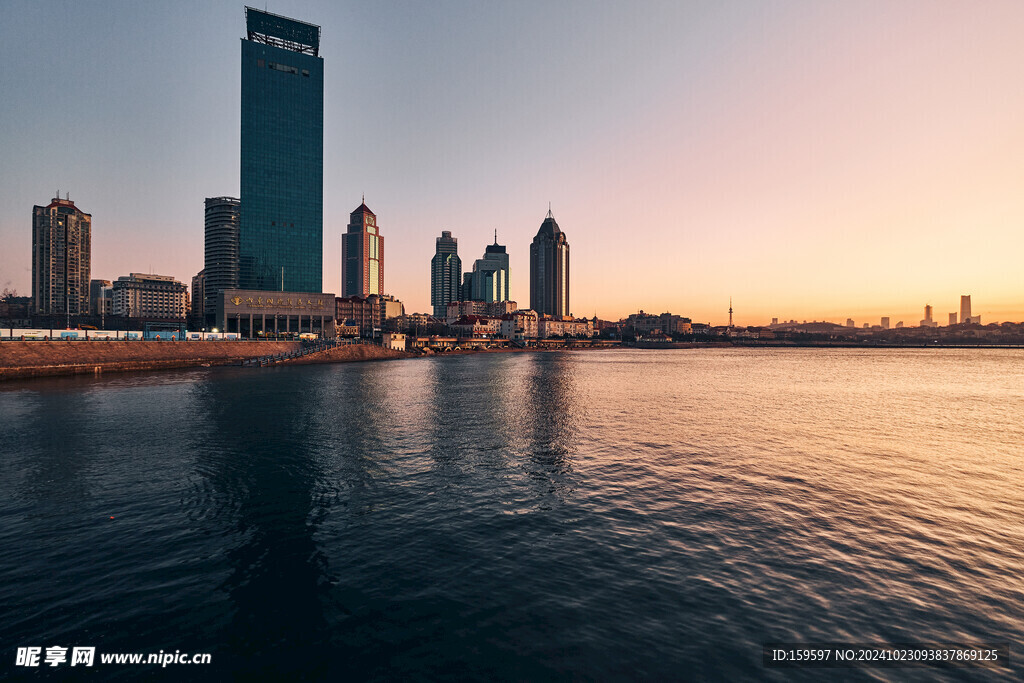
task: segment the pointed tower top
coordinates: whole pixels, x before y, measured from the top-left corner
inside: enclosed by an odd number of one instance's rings
[[[549,209],[547,213],[547,218],[554,218],[553,215],[551,207],[551,203],[549,200]]]
[[[498,244],[497,237],[497,232],[495,228],[494,233],[494,244],[496,245]]]

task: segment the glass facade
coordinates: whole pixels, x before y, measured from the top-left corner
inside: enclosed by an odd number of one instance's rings
[[[242,39],[240,211],[238,286],[243,289],[269,291],[320,292],[322,288],[323,196],[323,60],[318,55],[319,27],[247,8],[248,39]]]
[[[457,254],[457,238],[453,238],[450,231],[442,231],[441,237],[436,238],[435,254],[431,262],[431,300],[434,316],[441,318],[446,317],[448,303],[459,300],[460,294],[461,260]]]

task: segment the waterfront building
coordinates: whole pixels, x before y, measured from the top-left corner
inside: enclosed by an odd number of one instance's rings
[[[854,320],[850,318],[849,317],[846,321],[846,327],[850,328],[854,328],[856,325]]]
[[[691,319],[665,312],[659,315],[649,314],[641,310],[639,313],[628,316],[621,324],[627,329],[631,329],[637,336],[645,336],[656,333],[660,333],[669,336],[676,334],[688,334],[692,332],[692,323]]]
[[[245,8],[247,36],[241,42],[241,144],[238,288],[248,291],[319,293],[322,288],[323,194],[323,60],[319,55],[320,27],[249,7]]]
[[[375,214],[363,202],[351,214],[346,234],[342,236],[342,297],[379,295],[384,293],[384,249],[383,240],[379,233]]]
[[[385,348],[389,348],[395,350],[402,351],[406,351],[406,336],[404,333],[394,332],[387,332],[383,334],[382,343]]]
[[[569,300],[569,246],[564,233],[560,230],[550,209],[531,245],[530,254],[530,309],[536,311],[539,315],[560,318],[570,315]]]
[[[890,329],[890,317],[881,317],[880,321],[880,325],[882,329]]]
[[[504,314],[501,319],[500,335],[504,338],[519,342],[529,339],[536,339],[539,333],[538,322],[538,316],[536,312],[528,309],[524,309]]]
[[[33,206],[32,241],[32,313],[37,314],[58,314],[77,315],[90,313],[91,242],[91,215],[83,212],[69,198],[61,199],[58,194],[47,206]]]
[[[957,314],[956,312],[952,312],[948,314],[948,325],[952,327],[958,324]]]
[[[462,269],[461,260],[457,252],[457,238],[453,238],[450,231],[442,231],[441,236],[435,239],[435,254],[431,261],[431,303],[435,317],[445,317],[449,303],[460,299],[460,279],[462,275]]]
[[[971,295],[962,295],[960,303],[960,320],[964,323],[968,323],[972,322],[971,301]]]
[[[354,296],[335,298],[335,319],[338,325],[349,324],[358,328],[360,335],[370,337],[383,328],[383,324],[388,320],[402,318],[404,314],[404,306],[402,302],[389,295],[378,295],[374,294],[366,297]]]
[[[480,301],[493,302],[509,300],[510,275],[509,258],[505,246],[497,244],[497,235],[495,230],[495,242],[486,247],[484,256],[474,262],[471,280],[471,299]]]
[[[228,289],[219,293],[216,315],[216,326],[223,332],[236,333],[247,338],[276,335],[296,336],[305,333],[311,333],[321,337],[329,338],[335,336],[333,303],[335,298],[333,293],[279,292],[272,291]]]
[[[239,283],[240,199],[223,196],[205,199],[204,268],[204,279],[203,296],[197,304],[195,291],[193,291],[193,308],[206,318],[206,324],[212,325],[215,317],[219,293],[227,289],[238,289]]]
[[[112,283],[113,303],[112,310],[114,315],[132,318],[146,318],[179,319],[185,317],[188,309],[188,287],[172,276],[140,273],[130,273],[130,275],[120,277]]]
[[[584,318],[577,320],[567,316],[560,318],[549,316],[539,316],[538,323],[538,337],[543,339],[558,336],[581,337],[589,338],[593,336],[593,328],[592,321]]]
[[[513,301],[498,301],[490,302],[477,300],[451,301],[447,307],[445,318],[448,323],[467,315],[487,316],[498,317],[517,310],[517,303]]]
[[[472,315],[467,315],[448,325],[451,332],[460,339],[487,339],[499,336],[501,325],[501,320],[496,318]]]

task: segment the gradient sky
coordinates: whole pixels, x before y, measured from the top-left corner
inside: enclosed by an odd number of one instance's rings
[[[341,235],[362,194],[377,217],[386,246],[385,285],[411,311],[429,312],[429,261],[442,228],[455,235],[466,270],[497,231],[511,256],[511,294],[524,308],[529,302],[529,246],[549,206],[571,243],[571,306],[573,314],[615,319],[638,310],[676,313],[723,325],[732,295],[738,324],[766,324],[770,318],[871,322],[883,315],[915,325],[929,302],[941,323],[967,293],[984,322],[1024,319],[1024,58],[1024,1],[755,2],[433,1],[338,3],[277,1],[267,10],[321,25],[325,81],[324,290],[340,292]],[[0,0],[0,284],[30,293],[31,206],[48,203],[58,188],[93,216],[93,278],[115,279],[132,271],[173,275],[187,283],[203,266],[203,198],[239,194],[240,39],[244,33],[244,2],[64,2]]]

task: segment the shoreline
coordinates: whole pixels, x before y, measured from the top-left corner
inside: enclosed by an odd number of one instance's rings
[[[143,372],[200,367],[235,365],[257,357],[292,351],[300,347],[300,342],[237,341],[211,342],[188,342],[114,341],[110,342],[54,341],[0,341],[0,381],[127,372]],[[344,345],[298,358],[282,360],[272,365],[303,365],[409,359],[498,353],[587,351],[609,349],[663,350],[732,348],[739,349],[881,349],[1024,349],[1024,345],[1000,344],[863,344],[836,341],[808,342],[752,342],[721,341],[717,342],[678,342],[666,344],[643,343],[626,346],[558,346],[464,349],[427,353],[395,350],[371,344]]]

